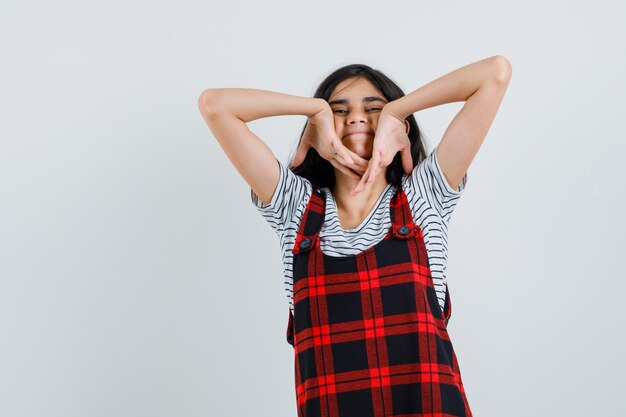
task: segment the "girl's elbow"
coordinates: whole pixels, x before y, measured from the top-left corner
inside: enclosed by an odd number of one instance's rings
[[[216,90],[212,89],[205,89],[200,95],[198,99],[198,107],[201,113],[208,115],[214,113],[215,111],[219,107],[216,102],[217,98]]]
[[[496,75],[497,80],[506,83],[508,83],[512,75],[512,66],[509,60],[505,57],[501,55],[496,56],[496,60],[498,67]]]

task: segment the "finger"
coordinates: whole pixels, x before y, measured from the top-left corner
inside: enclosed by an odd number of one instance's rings
[[[341,154],[337,153],[335,153],[331,159],[334,159],[340,163],[346,166],[351,166],[354,164],[349,163]]]
[[[363,175],[365,172],[367,168],[359,165],[354,165],[351,169],[357,172],[361,175]]]
[[[380,166],[379,168],[381,156],[380,158],[380,152],[376,151],[376,153],[375,151],[371,160],[371,166],[372,168],[369,176],[367,180],[368,184],[369,183],[373,182],[380,171]]]
[[[368,160],[363,158],[348,148],[339,141],[337,148],[338,153],[342,156],[345,161],[347,155],[351,161],[350,163],[347,163],[347,165],[356,166],[360,166],[364,168],[368,166]]]
[[[342,172],[351,177],[352,178],[359,180],[361,179],[361,176],[355,172],[345,166],[334,159],[329,160],[333,166],[334,166]]]
[[[356,165],[361,166],[359,167],[367,168],[368,165],[370,161],[364,158],[352,151],[347,148],[346,148],[348,152],[355,164]]]
[[[336,153],[344,160],[346,165],[353,165],[354,163],[349,153],[347,148],[340,142],[338,138],[337,138],[332,141],[332,144]]]
[[[410,152],[410,148],[406,147],[401,153],[401,156],[403,165],[405,172],[407,175],[411,175],[411,174],[413,170],[413,164],[412,157]]]
[[[301,164],[304,160],[308,152],[308,150],[309,146],[305,143],[301,143],[297,150],[295,155],[292,161],[292,165],[295,167]]]
[[[352,190],[351,195],[355,195],[363,190],[365,186],[369,173],[371,170],[371,166],[370,164],[361,179]]]
[[[369,165],[369,160],[362,158],[356,154],[355,153],[356,159],[354,156],[353,159],[356,163],[349,165],[349,166],[352,170],[357,172],[361,175],[364,175]]]
[[[367,165],[363,166],[356,164],[343,164],[349,167],[352,170],[359,173],[361,175],[363,175],[365,172],[367,168]],[[342,160],[338,161],[341,162],[341,161]]]

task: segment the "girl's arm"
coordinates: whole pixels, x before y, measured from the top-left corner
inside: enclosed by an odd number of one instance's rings
[[[261,118],[282,115],[305,115],[309,118],[328,105],[323,99],[303,97],[263,90],[238,88],[220,88],[204,90],[198,99],[198,107],[207,125],[235,168],[258,196],[264,206],[270,202],[279,180],[278,162],[270,148],[257,136],[248,129],[247,122]]]
[[[465,101],[464,105],[449,125],[437,147],[439,164],[451,188],[456,189],[463,178],[490,128],[508,86],[512,72],[511,64],[505,57],[498,55],[466,65],[428,83],[407,95],[387,104],[384,109],[403,119],[408,115],[428,108],[451,102]]]

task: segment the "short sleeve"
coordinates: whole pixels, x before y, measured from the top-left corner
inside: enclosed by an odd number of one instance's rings
[[[279,179],[275,190],[269,203],[265,206],[259,199],[257,194],[251,189],[251,200],[253,204],[262,215],[275,232],[280,235],[290,226],[299,207],[306,203],[312,192],[312,186],[309,180],[294,173],[283,164],[280,160],[276,159],[279,171]]]
[[[410,186],[425,198],[429,202],[431,206],[446,222],[450,220],[451,215],[460,197],[465,189],[467,181],[467,171],[456,189],[451,188],[441,169],[437,155],[437,147],[435,147],[431,153],[413,169],[411,175],[406,178]]]

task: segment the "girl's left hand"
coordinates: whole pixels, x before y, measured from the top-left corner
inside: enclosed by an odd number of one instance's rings
[[[363,190],[366,185],[374,181],[377,175],[383,171],[393,160],[398,151],[401,152],[402,164],[406,174],[410,175],[413,168],[413,164],[411,154],[411,143],[406,131],[406,124],[404,119],[390,111],[386,105],[381,111],[375,133],[373,144],[372,156],[364,173],[360,181],[356,184],[351,193],[352,196]]]

